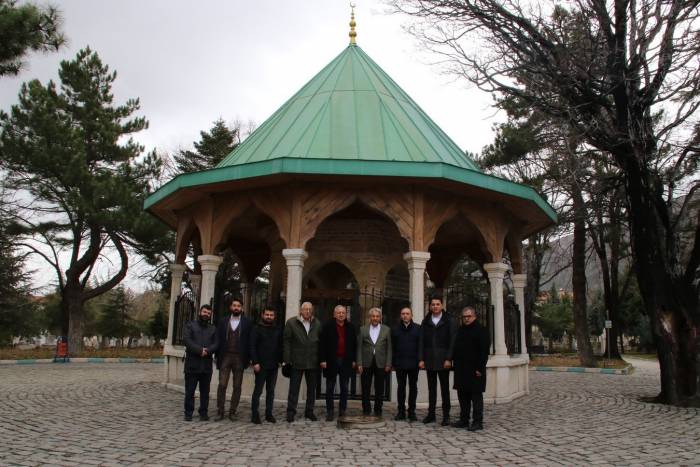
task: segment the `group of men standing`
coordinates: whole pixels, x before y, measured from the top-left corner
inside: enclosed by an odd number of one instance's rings
[[[486,385],[486,367],[490,346],[489,333],[478,323],[475,308],[465,307],[460,314],[460,323],[454,323],[444,311],[441,296],[431,297],[429,306],[430,312],[420,325],[414,322],[411,309],[405,306],[400,312],[400,321],[390,328],[382,322],[381,308],[371,308],[368,313],[369,323],[357,329],[348,319],[347,309],[342,305],[334,307],[333,318],[322,324],[314,317],[312,303],[304,302],[300,308],[299,315],[288,320],[283,328],[276,325],[274,308],[266,305],[257,325],[243,314],[243,305],[241,299],[229,299],[228,306],[231,315],[221,320],[217,328],[209,324],[212,309],[207,305],[200,307],[199,320],[188,322],[185,332],[186,355],[185,370],[185,420],[192,420],[195,388],[199,385],[200,393],[199,419],[208,420],[208,395],[214,360],[219,371],[219,384],[217,392],[217,420],[225,419],[225,398],[230,377],[233,385],[228,417],[234,421],[240,398],[243,372],[251,364],[255,375],[255,383],[251,404],[251,422],[260,424],[259,401],[264,387],[266,391],[265,420],[274,424],[273,405],[278,368],[282,364],[282,373],[290,379],[286,413],[287,423],[295,420],[302,378],[306,383],[305,419],[317,421],[314,410],[318,380],[322,371],[326,381],[326,420],[333,421],[336,415],[334,399],[336,383],[339,387],[338,416],[343,417],[347,410],[349,381],[355,371],[360,375],[363,414],[382,416],[386,376],[395,370],[398,386],[396,420],[416,421],[417,385],[419,370],[426,370],[428,386],[428,412],[422,423],[436,422],[437,388],[439,381],[442,404],[442,426],[450,425],[450,398],[449,373],[454,370],[453,386],[457,390],[460,406],[460,416],[453,426],[475,431],[483,429],[483,395]]]

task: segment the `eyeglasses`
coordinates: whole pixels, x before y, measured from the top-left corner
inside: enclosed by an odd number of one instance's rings
[[[477,317],[470,315],[466,315],[461,317],[463,318],[461,319],[472,319]]]

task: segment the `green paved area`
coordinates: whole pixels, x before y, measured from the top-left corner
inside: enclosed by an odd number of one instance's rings
[[[236,422],[182,422],[182,395],[162,389],[162,366],[151,364],[91,364],[0,366],[1,409],[0,434],[0,465],[295,465],[457,465],[560,464],[613,465],[700,464],[700,411],[638,402],[638,396],[652,396],[657,388],[658,370],[654,362],[633,361],[638,370],[631,376],[592,374],[531,372],[531,395],[512,404],[486,407],[486,431],[476,434],[457,429],[389,421],[385,428],[358,432],[340,430],[326,421],[253,425],[248,422],[249,404],[242,404],[242,421]],[[393,417],[393,403],[388,403],[385,418]],[[277,405],[276,417],[283,420],[283,405]]]

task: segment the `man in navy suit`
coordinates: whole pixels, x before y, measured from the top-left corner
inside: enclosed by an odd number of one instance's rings
[[[252,327],[252,321],[243,315],[243,304],[240,298],[227,298],[228,308],[230,316],[221,320],[217,329],[219,346],[216,356],[216,364],[219,371],[219,382],[217,394],[217,421],[224,419],[226,393],[230,376],[233,375],[232,382],[232,393],[229,411],[229,419],[233,421],[240,400],[243,372],[250,362],[250,334]]]

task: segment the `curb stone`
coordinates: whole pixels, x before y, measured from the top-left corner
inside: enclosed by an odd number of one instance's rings
[[[630,364],[621,369],[605,368],[596,368],[574,367],[559,367],[537,366],[533,366],[529,367],[529,371],[557,372],[578,373],[612,374],[617,375],[628,375],[634,373],[634,367]]]
[[[164,363],[164,358],[141,358],[123,357],[117,358],[95,357],[83,357],[79,358],[70,358],[65,361],[54,361],[54,359],[30,359],[8,360],[0,360],[0,365],[26,365],[37,364],[60,363]]]

